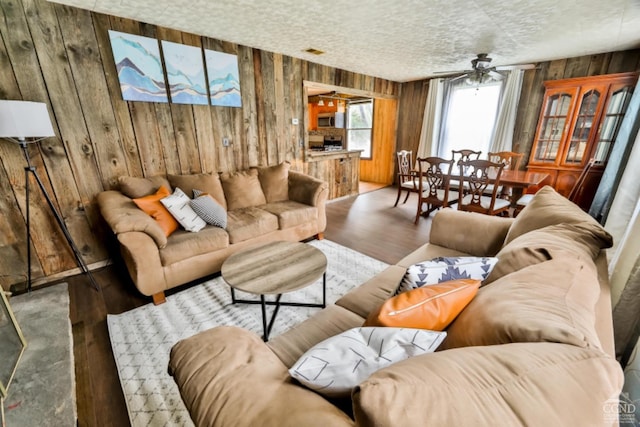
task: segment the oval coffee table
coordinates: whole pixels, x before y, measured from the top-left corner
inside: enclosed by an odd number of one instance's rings
[[[267,342],[280,306],[318,307],[324,308],[326,304],[326,272],[327,260],[325,255],[318,249],[305,243],[297,242],[276,241],[243,250],[232,255],[225,260],[221,268],[221,274],[224,280],[231,288],[232,303],[262,304],[263,340]],[[304,288],[323,276],[323,290],[322,303],[284,302],[280,301],[282,294]],[[259,300],[236,299],[234,289],[261,296]],[[266,305],[275,305],[270,321],[267,323]],[[275,301],[266,301],[265,295],[276,295]]]

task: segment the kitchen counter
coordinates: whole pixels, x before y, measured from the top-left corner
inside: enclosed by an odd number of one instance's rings
[[[335,159],[351,158],[356,157],[360,157],[362,150],[348,150],[345,149],[341,150],[335,150],[321,151],[307,150],[306,155],[306,162],[314,162]]]
[[[358,191],[361,150],[345,150],[315,151],[307,149],[305,159],[305,172],[310,175],[327,182],[329,186],[329,199],[333,199],[348,196],[357,195]]]

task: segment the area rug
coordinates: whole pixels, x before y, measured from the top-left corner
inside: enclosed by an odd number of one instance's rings
[[[107,320],[112,347],[131,422],[133,427],[146,426],[154,427],[167,426],[193,426],[173,379],[167,372],[170,348],[178,341],[210,328],[221,325],[235,325],[262,335],[262,319],[259,305],[231,304],[230,290],[220,276],[168,297],[166,303],[159,306],[149,304],[119,315],[109,315]],[[332,303],[351,289],[359,285],[387,267],[384,263],[327,240],[309,242],[327,255],[327,304]],[[271,339],[318,312],[319,308],[291,307],[281,307],[271,333]],[[320,280],[298,291],[283,295],[282,301],[321,301],[322,285]],[[236,291],[237,298],[252,298],[252,296]]]

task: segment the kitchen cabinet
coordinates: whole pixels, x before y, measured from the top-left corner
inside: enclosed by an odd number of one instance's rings
[[[616,74],[548,81],[544,82],[545,92],[527,169],[534,172],[544,172],[550,174],[551,184],[560,194],[567,196],[571,191],[578,177],[590,159],[594,158],[597,163],[591,170],[576,202],[585,210],[589,208],[607,162],[638,77],[638,73],[621,73]]]
[[[341,150],[339,151],[317,152],[308,151],[305,164],[305,173],[327,182],[329,187],[329,192],[328,199],[333,199],[346,196],[357,195],[359,191],[360,157],[361,150]]]

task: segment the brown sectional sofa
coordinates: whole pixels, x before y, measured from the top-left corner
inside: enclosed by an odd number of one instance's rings
[[[614,356],[610,294],[605,256],[601,249],[611,245],[611,236],[581,210],[551,189],[545,186],[515,220],[445,209],[434,216],[429,242],[301,324],[265,344],[256,334],[234,327],[217,327],[179,342],[172,349],[169,367],[194,422],[199,426],[437,426],[515,426],[618,425],[602,407],[608,399],[616,399],[622,387],[623,373]],[[438,256],[497,256],[500,260],[475,297],[449,327],[447,339],[435,353],[414,357],[376,372],[353,390],[350,400],[330,400],[298,384],[287,371],[304,352],[326,338],[362,325],[368,314],[393,294],[409,265]]]
[[[326,226],[325,204],[328,194],[327,183],[299,172],[289,171],[288,162],[273,167],[255,168],[233,173],[155,176],[147,179],[126,177],[120,177],[120,191],[112,190],[100,193],[97,199],[102,215],[117,237],[123,258],[133,282],[142,294],[153,297],[155,303],[164,302],[164,291],[219,271],[224,260],[234,252],[253,245],[278,240],[299,241],[314,237],[321,238]],[[209,225],[196,233],[180,229],[167,237],[154,219],[138,208],[131,199],[151,194],[163,185],[173,188],[180,187],[189,197],[195,188],[210,194],[227,210],[227,225],[225,229]]]

